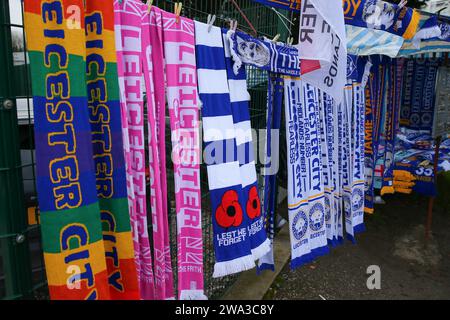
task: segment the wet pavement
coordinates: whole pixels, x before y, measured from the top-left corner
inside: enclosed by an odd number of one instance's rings
[[[428,198],[415,195],[394,195],[384,197],[386,204],[377,206],[374,215],[366,217],[366,232],[357,236],[357,244],[355,245],[347,241],[342,245],[331,249],[331,253],[293,271],[286,265],[265,296],[266,299],[406,299],[450,299],[450,212],[449,207],[450,199],[444,195],[440,197],[434,212],[432,237],[426,246],[424,240],[424,225],[426,217]],[[381,274],[380,289],[369,290],[367,286],[368,277],[367,268],[373,265],[379,266]]]

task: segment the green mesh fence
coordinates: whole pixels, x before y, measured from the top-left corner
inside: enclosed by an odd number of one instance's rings
[[[40,232],[35,179],[35,160],[33,126],[34,125],[29,64],[26,53],[26,47],[23,24],[23,0],[0,0],[0,73],[2,77],[0,81],[0,272],[0,299],[17,299],[24,298],[47,299],[48,295]],[[183,2],[182,15],[200,21],[206,22],[208,14],[215,14],[217,18],[215,25],[227,27],[229,19],[238,20],[238,29],[254,35],[253,29],[257,29],[257,36],[266,36],[271,38],[279,32],[283,41],[288,34],[287,29],[273,10],[248,0],[189,0]],[[212,241],[211,212],[205,167],[201,167],[204,246],[205,285],[206,293],[210,298],[219,298],[238,276],[230,276],[218,279],[212,279],[214,256]],[[248,83],[251,96],[251,121],[253,129],[265,129],[266,115],[267,74],[255,68],[248,68]],[[172,164],[168,154],[167,158],[169,205],[170,210],[169,221],[172,235],[176,235],[176,223]],[[153,3],[166,11],[173,11],[173,1],[158,0]],[[173,267],[176,275],[176,249],[175,236],[171,236],[172,244]],[[168,153],[172,149],[169,129],[166,138]],[[244,19],[241,11],[252,24],[253,28]],[[278,13],[288,16],[286,12]],[[12,102],[11,109],[8,101]]]

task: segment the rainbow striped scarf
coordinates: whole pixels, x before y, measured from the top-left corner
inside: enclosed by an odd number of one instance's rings
[[[35,0],[25,2],[25,25],[32,72],[37,166],[37,184],[42,226],[43,248],[51,299],[135,299],[139,297],[134,266],[130,224],[127,207],[124,162],[122,150],[121,128],[119,112],[116,59],[114,53],[113,14],[112,1],[91,1],[85,9],[82,0]],[[86,70],[86,75],[79,70]]]

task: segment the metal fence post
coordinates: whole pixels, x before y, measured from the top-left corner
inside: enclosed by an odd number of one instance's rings
[[[9,5],[9,1],[0,1],[0,49],[0,179],[0,247],[5,277],[6,299],[14,299],[30,297],[32,289],[32,275],[29,246],[27,236],[27,224],[22,177],[22,172],[16,102],[13,92],[13,61]]]

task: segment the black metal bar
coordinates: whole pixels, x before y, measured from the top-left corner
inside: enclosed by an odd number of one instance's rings
[[[0,239],[5,277],[6,299],[14,299],[22,297],[28,297],[31,293],[32,289],[30,255],[27,236],[21,232],[27,228],[26,211],[24,205],[23,181],[21,166],[19,135],[17,114],[12,77],[14,73],[9,5],[9,1],[0,1],[0,41],[2,45],[0,49],[0,73],[2,77],[0,81],[0,167],[10,169],[0,172],[0,234],[17,234],[17,236]]]

